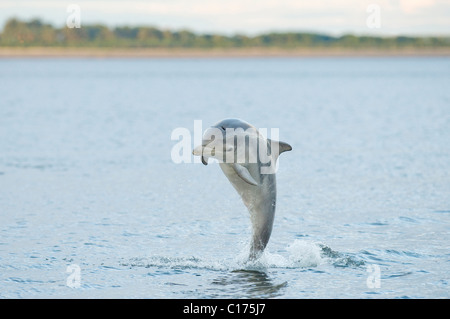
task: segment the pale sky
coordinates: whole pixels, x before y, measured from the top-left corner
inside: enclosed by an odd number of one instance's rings
[[[161,28],[178,29],[184,28],[203,33],[233,34],[238,33],[251,35],[272,31],[282,31],[317,32],[335,35],[340,35],[346,33],[384,35],[450,35],[450,0],[132,0],[128,1],[118,0],[57,0],[37,1],[15,0],[0,0],[0,26],[2,27],[8,18],[13,17],[28,19],[37,17],[58,27],[65,25],[68,15],[67,9],[70,4],[77,4],[80,8],[81,26],[85,24],[100,23],[110,26],[125,25],[153,25]],[[372,3],[379,8],[378,27],[369,27],[366,20],[374,18],[375,11],[368,10]]]

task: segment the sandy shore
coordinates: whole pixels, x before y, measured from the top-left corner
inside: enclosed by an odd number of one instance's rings
[[[387,56],[450,56],[450,48],[428,49],[400,49],[396,50],[374,49],[361,49],[361,50],[337,48],[329,49],[318,48],[292,49],[269,48],[265,49],[258,48],[234,49],[177,49],[155,48],[138,48],[134,49],[120,48],[59,48],[53,47],[49,48],[39,47],[22,48],[10,47],[0,47],[0,58],[94,58],[210,58],[261,57],[339,57],[376,56],[380,57]]]

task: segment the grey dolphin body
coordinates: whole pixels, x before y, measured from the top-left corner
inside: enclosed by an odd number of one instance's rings
[[[272,230],[276,205],[276,176],[274,168],[279,155],[283,152],[293,150],[289,144],[264,138],[255,127],[240,119],[224,119],[205,131],[202,144],[194,149],[193,154],[201,157],[203,164],[207,165],[209,157],[217,159],[222,170],[230,182],[240,195],[250,214],[253,232],[249,259],[253,260],[259,257],[268,243]]]

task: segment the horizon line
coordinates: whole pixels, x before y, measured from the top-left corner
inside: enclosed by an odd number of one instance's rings
[[[114,23],[114,24],[102,22],[90,22],[81,24],[81,28],[84,26],[104,26],[111,29],[124,27],[135,28],[143,27],[144,28],[154,28],[163,31],[169,31],[174,32],[187,31],[199,35],[217,35],[226,37],[243,36],[251,38],[271,34],[304,34],[328,36],[334,38],[340,38],[346,36],[364,37],[385,38],[396,38],[400,37],[415,38],[450,38],[450,32],[445,34],[417,34],[415,35],[407,33],[388,34],[374,33],[359,33],[355,31],[348,31],[337,34],[333,34],[329,32],[314,30],[298,29],[290,28],[282,30],[268,29],[265,31],[251,32],[247,33],[242,31],[235,31],[231,33],[216,31],[200,31],[187,27],[163,27],[156,24],[147,23],[149,24],[140,23],[136,24]],[[2,33],[5,25],[11,20],[16,20],[20,22],[29,23],[33,21],[39,21],[44,24],[52,26],[54,28],[63,28],[68,26],[64,23],[60,25],[51,22],[42,17],[37,16],[25,19],[15,16],[11,16],[5,20],[0,26],[0,34]]]

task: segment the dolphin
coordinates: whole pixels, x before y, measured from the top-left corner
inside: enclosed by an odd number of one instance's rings
[[[240,119],[224,119],[207,129],[204,133],[202,139],[202,144],[194,148],[193,155],[200,156],[203,164],[207,166],[209,157],[217,160],[223,172],[242,199],[249,212],[252,226],[252,236],[250,248],[249,260],[255,260],[260,257],[266,246],[271,235],[276,205],[276,163],[279,155],[284,152],[292,150],[291,146],[285,142],[268,140],[252,125]]]

